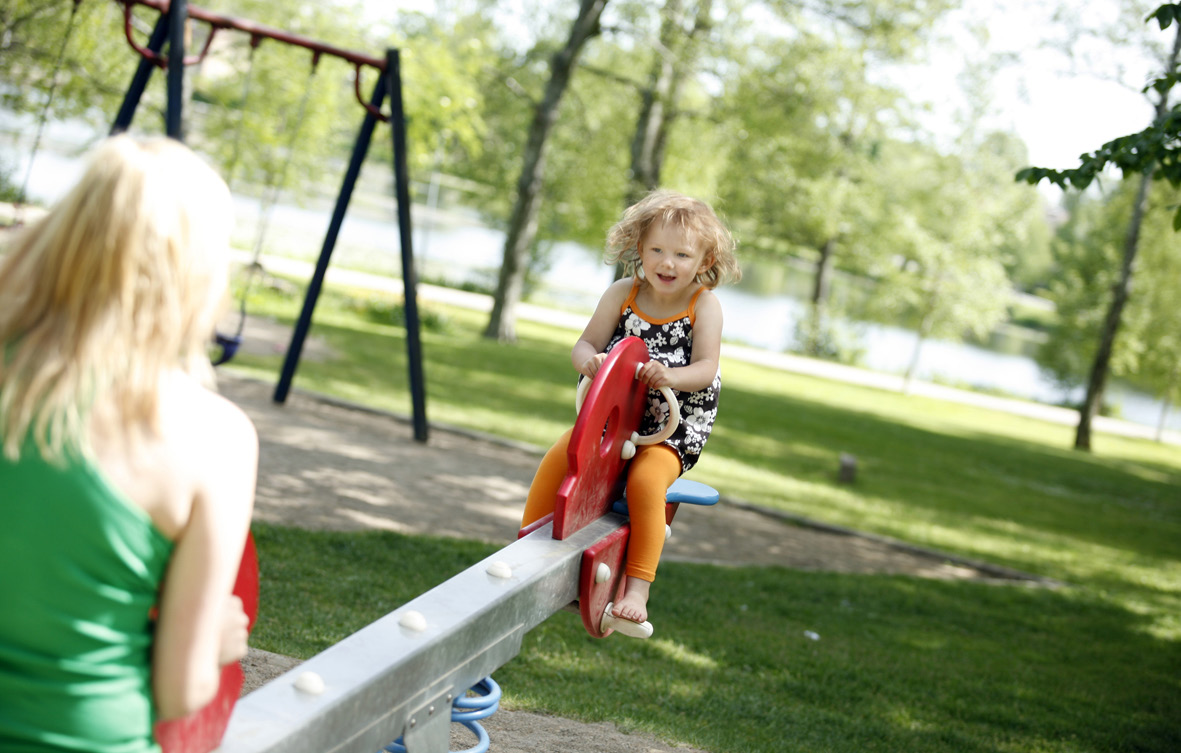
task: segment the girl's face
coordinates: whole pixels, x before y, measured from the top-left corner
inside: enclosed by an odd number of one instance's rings
[[[640,259],[645,278],[655,291],[661,294],[672,295],[688,290],[699,273],[710,268],[695,234],[677,226],[670,226],[658,221],[649,227],[639,245]]]

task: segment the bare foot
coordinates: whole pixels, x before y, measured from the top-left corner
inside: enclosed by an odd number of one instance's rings
[[[646,605],[648,600],[651,583],[638,578],[627,576],[624,595],[614,605],[612,612],[617,617],[639,623],[647,621],[647,612]]]

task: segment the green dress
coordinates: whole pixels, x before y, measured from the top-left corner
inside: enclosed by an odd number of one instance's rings
[[[151,615],[173,546],[145,512],[108,484],[92,464],[75,460],[60,468],[46,463],[30,443],[15,464],[0,453],[0,752],[77,750],[92,753],[139,753],[159,750],[151,733],[155,718],[150,679]]]

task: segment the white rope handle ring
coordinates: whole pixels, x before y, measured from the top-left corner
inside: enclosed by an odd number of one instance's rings
[[[666,386],[659,388],[669,407],[669,417],[662,429],[651,435],[641,436],[633,432],[630,439],[624,442],[622,453],[623,459],[628,460],[635,456],[636,446],[650,445],[662,442],[673,434],[679,426],[680,420],[680,413],[679,404],[672,389]],[[578,385],[576,396],[576,413],[580,413],[584,401],[592,383],[592,379],[584,378]],[[637,377],[644,364],[637,364],[635,377]]]

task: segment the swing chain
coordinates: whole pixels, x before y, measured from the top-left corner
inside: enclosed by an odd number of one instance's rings
[[[294,121],[289,119],[287,124],[288,138],[286,153],[277,179],[268,186],[270,193],[266,203],[260,206],[260,218],[251,261],[239,298],[239,315],[235,335],[216,334],[216,342],[223,350],[213,365],[221,365],[233,357],[241,343],[247,316],[247,300],[256,278],[263,269],[260,259],[271,212],[284,185],[299,132],[304,119],[322,52],[314,49],[308,76]],[[253,71],[254,53],[260,39],[252,34],[251,56],[247,74],[247,94],[249,90],[249,81]],[[236,162],[237,146],[245,113],[246,102],[244,93],[242,108],[243,115],[238,125],[238,134],[235,139],[234,161]]]
[[[29,156],[29,161],[18,197],[18,211],[27,200],[27,193],[35,159],[38,152],[50,111],[58,86],[58,78],[68,44],[73,32],[77,15],[81,0],[74,0],[64,34],[53,66],[48,95],[40,116],[32,147]],[[22,212],[17,211],[16,224],[23,224]]]

